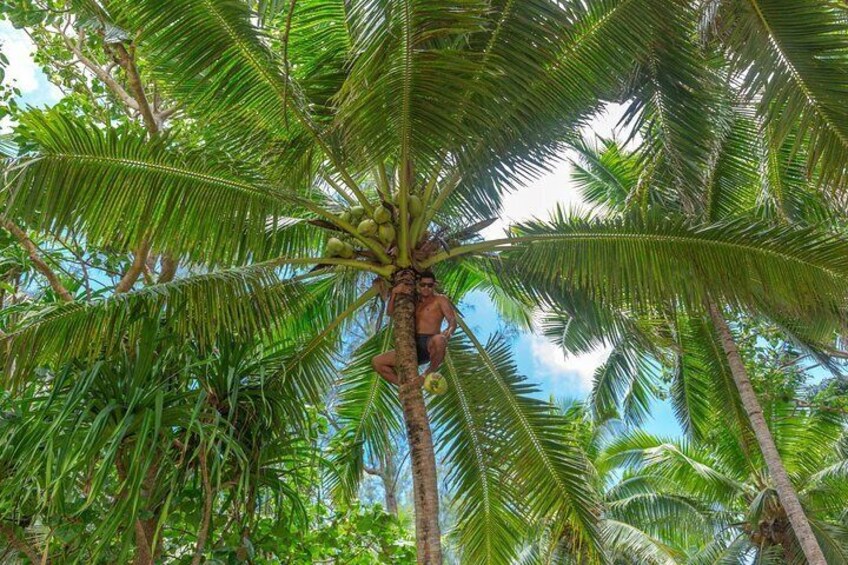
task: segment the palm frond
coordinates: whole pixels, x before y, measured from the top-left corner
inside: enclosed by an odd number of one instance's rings
[[[443,373],[450,383],[449,393],[435,399],[431,404],[432,420],[438,435],[439,450],[451,469],[447,479],[453,487],[457,517],[456,535],[463,561],[476,563],[508,563],[515,558],[521,536],[527,526],[524,522],[521,497],[505,469],[511,455],[501,451],[499,434],[493,432],[498,415],[490,406],[491,396],[488,372],[470,341],[462,335],[453,339],[445,360]],[[495,351],[491,358],[504,361],[504,356]]]
[[[774,130],[779,144],[795,128],[800,128],[799,135],[807,139],[813,149],[808,156],[808,164],[820,166],[823,181],[841,189],[848,174],[848,110],[843,102],[848,92],[848,24],[840,7],[826,0],[799,2],[775,0],[729,0],[720,4],[713,20],[720,40],[727,50],[734,70],[741,81],[744,92],[750,100],[759,100],[759,112]]]
[[[564,22],[556,6],[546,5],[539,15],[529,20],[541,28],[542,48],[539,54],[533,53],[528,63],[518,62],[527,68],[513,85],[508,78],[493,84],[503,86],[489,118],[469,136],[466,146],[459,150],[456,162],[462,181],[448,200],[446,209],[476,217],[479,212],[491,215],[499,210],[501,193],[546,171],[574,137],[575,126],[597,109],[599,99],[613,99],[622,86],[621,77],[626,76],[640,56],[646,52],[654,25],[664,17],[666,3],[653,0],[603,0],[590,2],[571,3],[565,6]],[[504,45],[501,49],[529,49],[518,42]],[[543,40],[553,33],[556,37],[549,48]],[[538,3],[528,3],[528,10],[538,9]],[[535,49],[535,41],[527,45]],[[546,30],[549,21],[552,29]]]
[[[336,498],[348,500],[356,496],[362,476],[365,457],[379,458],[391,449],[394,439],[402,435],[403,431],[401,407],[396,392],[388,382],[375,372],[371,364],[372,359],[390,347],[392,338],[390,330],[385,329],[368,338],[354,353],[351,360],[345,367],[342,373],[343,382],[338,393],[338,406],[337,411],[342,427],[334,439],[334,472],[330,479],[330,485]]]
[[[31,141],[39,147],[35,155],[22,158],[7,175],[11,192],[7,213],[19,214],[42,229],[58,233],[71,231],[84,234],[90,244],[134,248],[145,238],[157,249],[208,263],[231,263],[279,255],[285,241],[274,236],[278,226],[285,225],[289,216],[304,215],[303,203],[314,211],[322,201],[298,196],[289,188],[275,188],[256,174],[234,163],[224,155],[208,148],[193,150],[163,139],[147,140],[142,131],[130,129],[97,129],[78,119],[52,112],[47,114],[31,113],[24,122]]]
[[[556,516],[561,523],[570,525],[574,532],[575,544],[592,553],[599,551],[597,523],[599,508],[591,483],[591,468],[579,445],[565,439],[561,433],[565,423],[550,410],[549,406],[533,398],[534,387],[523,383],[523,378],[516,374],[514,365],[506,358],[507,352],[503,342],[493,341],[486,347],[475,337],[463,319],[458,316],[458,323],[477,351],[480,365],[487,374],[492,399],[488,408],[498,405],[498,419],[505,435],[500,440],[505,453],[516,461],[511,473],[520,491],[525,493],[525,505],[535,517]]]
[[[430,170],[450,139],[465,136],[453,116],[467,94],[480,84],[472,79],[477,71],[477,60],[461,48],[464,36],[484,29],[487,4],[478,0],[462,0],[448,8],[442,3],[431,0],[405,0],[396,4],[373,1],[360,2],[352,7],[350,16],[354,23],[354,56],[346,80],[339,93],[338,119],[344,132],[346,146],[352,147],[365,159],[401,158],[411,160],[416,169]],[[363,164],[376,166],[377,160]]]
[[[660,305],[681,304],[699,311],[706,296],[712,296],[731,304],[750,305],[765,301],[805,319],[819,317],[835,321],[844,299],[848,263],[845,259],[846,240],[811,228],[777,227],[745,220],[693,227],[680,220],[657,216],[603,220],[569,217],[559,209],[548,222],[535,221],[516,226],[511,238],[458,248],[445,257],[480,250],[502,250],[502,260],[525,288],[543,298],[551,294],[546,288],[570,287],[578,289],[607,305],[628,304],[636,308],[649,310]]]
[[[286,315],[294,315],[311,300],[307,287],[296,279],[281,280],[278,275],[279,261],[272,262],[191,277],[89,303],[68,303],[45,309],[22,321],[19,327],[4,337],[8,347],[6,355],[7,376],[26,377],[25,371],[36,363],[48,364],[83,357],[91,359],[116,350],[126,338],[140,332],[145,322],[162,318],[178,336],[196,341],[202,346],[211,345],[219,334],[263,335],[277,327]]]

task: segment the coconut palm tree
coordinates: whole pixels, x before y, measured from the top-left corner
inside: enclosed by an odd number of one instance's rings
[[[807,563],[806,558],[772,482],[768,478],[770,471],[760,457],[750,457],[744,449],[744,441],[729,427],[715,430],[705,441],[670,440],[635,431],[613,441],[601,458],[606,466],[622,465],[645,483],[663,485],[668,492],[692,501],[693,506],[710,509],[704,515],[711,521],[716,535],[687,556],[686,562],[743,562],[752,559],[756,562]],[[848,560],[848,528],[844,511],[848,494],[845,488],[846,458],[844,428],[840,419],[824,412],[799,411],[795,404],[778,400],[765,406],[776,442],[828,563],[842,563]]]
[[[497,241],[472,241],[482,222],[498,216],[503,192],[544,170],[601,100],[619,96],[630,75],[650,61],[672,15],[692,13],[693,5],[645,0],[577,2],[355,2],[304,0],[288,3],[227,0],[79,0],[72,7],[126,31],[111,39],[129,53],[138,45],[148,54],[146,71],[179,106],[192,132],[93,127],[82,118],[54,113],[29,115],[19,132],[24,155],[7,166],[6,215],[48,232],[80,232],[92,244],[168,254],[196,275],[96,302],[59,305],[16,327],[7,352],[8,377],[23,380],[32,366],[115,351],[149,316],[163,313],[178,335],[208,347],[220,337],[283,329],[310,298],[310,284],[332,285],[334,297],[310,327],[296,326],[299,351],[290,351],[277,372],[280,385],[305,402],[320,395],[332,380],[330,356],[349,319],[381,292],[369,280],[375,276],[399,285],[413,281],[415,269],[435,268],[442,279],[506,289],[502,272],[521,273],[534,298],[554,298],[563,285],[587,293],[591,299],[649,310],[669,304],[701,309],[706,301],[755,308],[769,307],[802,318],[833,319],[845,297],[844,242],[832,236],[740,223],[702,227],[658,217],[607,221],[556,215],[549,221],[519,226]],[[598,554],[598,505],[587,480],[584,456],[561,441],[545,409],[527,399],[523,385],[497,360],[498,344],[483,345],[463,320],[465,336],[500,401],[463,424],[454,455],[477,468],[463,473],[466,509],[486,518],[464,531],[464,542],[487,561],[502,561],[511,554],[514,508],[533,516],[561,514],[574,524],[587,554]],[[799,22],[826,22],[831,30],[845,27],[835,10],[812,1],[785,23],[796,40],[789,52],[772,50],[771,21],[754,29],[772,57],[750,68],[748,45],[739,38],[753,16],[736,2],[705,3],[736,69],[750,70],[744,91],[765,101],[765,121],[798,124],[821,150],[810,152],[810,162],[830,184],[841,180],[844,118],[841,106],[816,95],[839,83],[828,74],[841,61],[816,26],[795,26]],[[431,428],[415,365],[413,296],[401,293],[396,303],[391,337],[398,355],[399,402],[411,451],[419,562],[441,563],[436,469]],[[515,490],[490,480],[483,441],[499,461],[511,461]],[[372,379],[369,409],[390,410],[384,383]],[[504,437],[486,438],[476,418],[493,425],[509,419]],[[773,84],[763,80],[772,61],[793,65]],[[524,304],[503,297],[500,305]]]
[[[671,392],[683,427],[697,439],[710,424],[707,414],[718,414],[727,406],[735,407],[734,425],[746,430],[752,425],[760,448],[767,454],[784,503],[795,510],[790,512],[793,526],[806,530],[809,535],[801,540],[814,541],[798,504],[794,504],[791,488],[769,435],[732,334],[722,312],[713,303],[707,303],[707,319],[682,317],[670,311],[658,319],[632,317],[625,312],[606,312],[590,323],[592,310],[582,313],[584,319],[571,326],[574,313],[554,316],[548,322],[548,334],[556,336],[566,348],[580,350],[599,341],[615,344],[609,360],[597,372],[593,399],[597,415],[611,414],[620,405],[636,423],[646,414],[656,384],[653,376],[659,366],[671,366],[676,373]],[[601,140],[597,147],[582,141],[575,145],[579,158],[574,178],[588,200],[609,214],[622,216],[658,208],[679,216],[768,220],[777,226],[791,221],[836,227],[838,215],[830,211],[815,183],[804,174],[804,153],[794,148],[791,140],[776,148],[757,136],[756,119],[736,110],[729,113],[726,130],[699,182],[700,189],[677,194],[669,185],[676,176],[663,168],[672,138],[651,139],[650,132],[646,132],[646,142],[633,152],[624,151],[616,142]],[[783,329],[784,336],[826,365],[834,366],[827,354],[834,337],[834,327],[826,324],[798,324],[777,311],[764,312]]]
[[[667,564],[684,562],[692,547],[703,547],[713,540],[715,534],[713,515],[709,502],[672,488],[658,478],[622,467],[608,457],[606,447],[628,433],[623,421],[611,419],[599,422],[585,403],[569,401],[557,403],[556,408],[562,411],[567,424],[562,432],[579,439],[594,467],[598,490],[602,493],[603,509],[601,528],[603,543],[610,562],[620,564],[638,563]],[[568,525],[546,520],[533,531],[521,553],[520,563],[527,565],[547,563],[567,564],[581,562],[580,555],[573,550],[573,540]]]

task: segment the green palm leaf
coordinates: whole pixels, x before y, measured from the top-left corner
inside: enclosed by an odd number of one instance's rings
[[[557,515],[560,522],[573,528],[576,545],[591,553],[599,552],[597,522],[599,509],[596,497],[590,484],[591,469],[580,447],[572,442],[563,438],[562,431],[564,424],[546,405],[530,396],[535,388],[522,383],[523,378],[516,374],[514,365],[507,360],[505,344],[495,342],[486,347],[474,336],[462,318],[458,316],[458,323],[473,345],[479,357],[479,364],[487,374],[491,396],[490,406],[498,406],[499,425],[505,434],[499,440],[502,447],[516,461],[512,470],[517,489],[524,494],[524,502],[534,517]]]
[[[559,210],[549,222],[531,222],[515,227],[511,238],[460,248],[445,256],[486,249],[503,250],[503,260],[532,292],[550,295],[545,289],[565,286],[584,290],[593,299],[609,304],[622,303],[649,309],[658,305],[681,303],[699,310],[706,296],[716,296],[729,303],[748,304],[769,301],[779,310],[791,310],[807,319],[817,316],[831,320],[844,301],[848,267],[844,252],[846,242],[839,237],[809,228],[779,227],[740,221],[691,228],[681,221],[658,217],[599,220],[569,217]]]
[[[823,180],[840,188],[844,183],[848,169],[845,165],[848,155],[848,109],[844,103],[848,90],[848,23],[841,8],[826,0],[799,2],[776,0],[729,0],[719,3],[719,9],[712,12],[719,36],[729,54],[734,70],[741,79],[745,93],[751,100],[761,100],[760,112],[774,129],[779,144],[796,127],[800,128],[800,135],[807,138],[813,150],[809,154],[809,163],[821,165]]]
[[[238,166],[224,155],[207,148],[202,151],[184,149],[163,139],[148,141],[142,132],[125,129],[99,129],[58,113],[43,114],[32,113],[25,121],[29,137],[39,146],[36,156],[23,158],[8,175],[11,191],[8,213],[19,214],[42,229],[57,232],[82,232],[91,245],[115,245],[132,248],[144,239],[150,240],[155,248],[209,263],[243,262],[250,257],[278,256],[286,246],[285,238],[275,237],[279,225],[290,230],[308,231],[308,226],[286,228],[290,215],[303,215],[303,205],[312,210],[321,210],[316,201],[299,196],[288,189],[274,188],[257,174]],[[320,237],[315,229],[306,241],[313,249]]]
[[[459,336],[453,339],[445,361],[443,373],[450,383],[449,394],[435,398],[431,404],[432,421],[439,437],[439,450],[451,468],[447,480],[454,486],[458,525],[456,533],[463,561],[478,563],[510,563],[515,557],[521,535],[527,526],[523,520],[522,502],[515,485],[507,475],[508,463],[513,455],[501,451],[499,434],[493,432],[498,413],[491,403],[498,400],[491,395],[488,370],[482,363],[479,355],[468,339]],[[502,343],[490,343],[486,349],[491,359],[500,363],[499,372],[509,370],[510,358],[504,355]]]
[[[49,363],[81,357],[91,358],[116,350],[126,337],[136,335],[149,320],[158,320],[162,315],[178,337],[197,341],[201,346],[212,344],[219,334],[256,335],[266,333],[278,327],[285,316],[295,315],[313,299],[304,284],[296,279],[282,280],[278,277],[279,261],[272,262],[191,277],[90,303],[67,303],[43,310],[22,322],[20,326],[4,338],[8,346],[6,362],[8,372],[19,377],[34,363]]]

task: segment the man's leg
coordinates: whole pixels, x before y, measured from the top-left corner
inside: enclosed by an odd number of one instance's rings
[[[399,381],[394,369],[395,363],[395,350],[391,350],[376,356],[372,360],[372,365],[376,372],[381,375],[384,379],[393,384],[398,385]]]
[[[436,371],[442,365],[446,351],[447,343],[447,339],[443,334],[438,334],[431,337],[428,342],[428,350],[430,357],[430,363],[424,374],[428,374]]]

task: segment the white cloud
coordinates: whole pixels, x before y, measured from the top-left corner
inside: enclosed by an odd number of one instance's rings
[[[503,213],[500,219],[481,234],[488,239],[502,237],[504,228],[512,223],[533,218],[546,218],[557,205],[573,210],[588,210],[584,200],[572,184],[570,177],[572,168],[567,155],[562,155],[562,159],[548,173],[507,195],[504,199]],[[610,352],[609,348],[601,348],[583,355],[567,355],[542,335],[526,334],[523,338],[532,355],[534,372],[537,379],[547,381],[555,394],[584,395],[591,391],[594,372],[607,358]],[[627,136],[616,127],[624,111],[624,105],[610,104],[582,131],[588,139],[594,134],[601,137],[622,139]],[[542,314],[538,313],[533,317],[538,321]]]
[[[34,45],[23,31],[14,29],[9,21],[0,21],[0,49],[10,62],[6,70],[5,82],[17,86],[24,94],[36,91],[39,87],[39,78],[40,71],[33,60]]]
[[[538,377],[542,377],[550,383],[552,389],[555,393],[569,395],[573,393],[577,395],[583,395],[591,391],[594,372],[607,358],[610,352],[609,348],[601,348],[586,354],[576,355],[565,355],[563,350],[542,336],[531,335],[526,337],[530,343],[534,367]]]

